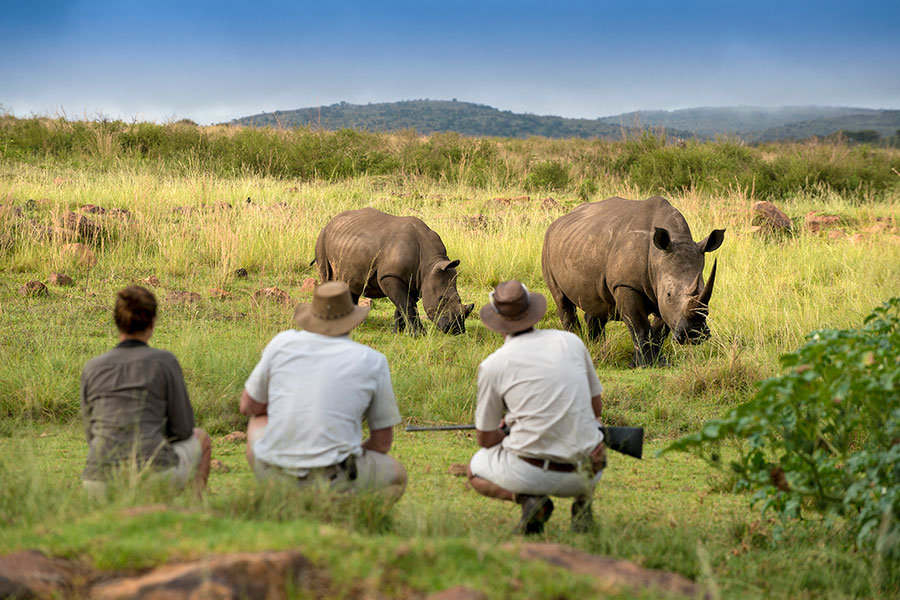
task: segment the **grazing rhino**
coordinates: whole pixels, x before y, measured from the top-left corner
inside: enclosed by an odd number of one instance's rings
[[[715,261],[707,284],[703,283],[704,254],[718,249],[724,240],[724,229],[714,230],[703,240],[694,243],[687,223],[682,214],[661,197],[654,197],[641,202],[614,197],[603,201],[581,205],[552,223],[545,234],[542,256],[543,275],[556,304],[564,327],[575,332],[579,327],[575,306],[584,310],[588,336],[595,338],[602,337],[607,320],[623,320],[628,327],[634,343],[633,367],[667,362],[660,354],[661,345],[671,329],[677,343],[697,343],[710,335],[706,320],[716,272]]]
[[[414,334],[423,331],[416,304],[421,296],[426,315],[444,333],[459,334],[465,332],[465,321],[475,304],[462,305],[455,284],[459,260],[451,261],[439,236],[418,218],[393,216],[372,208],[341,212],[321,230],[315,245],[315,254],[321,281],[340,280],[348,283],[354,303],[362,296],[373,298],[388,297],[396,305],[394,331],[401,331],[408,327]]]

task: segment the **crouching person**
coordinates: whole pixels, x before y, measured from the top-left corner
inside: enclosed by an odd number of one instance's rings
[[[210,470],[211,444],[209,436],[202,430],[194,427],[194,416],[179,363],[172,353],[148,346],[156,324],[157,303],[153,294],[141,286],[130,286],[118,292],[114,309],[114,318],[119,334],[119,344],[106,353],[89,361],[83,369],[81,381],[81,405],[89,451],[86,466],[82,475],[84,486],[91,493],[102,494],[114,471],[133,466],[149,472],[152,478],[167,481],[179,490],[192,481],[198,493],[205,488]]]
[[[605,465],[605,448],[598,424],[601,407],[601,387],[588,351],[577,335],[559,330],[538,330],[533,327],[544,315],[547,305],[545,297],[528,291],[520,282],[513,280],[499,284],[479,314],[485,326],[505,336],[505,343],[480,364],[478,374],[478,393],[475,419],[477,440],[481,448],[470,461],[468,476],[473,489],[486,496],[518,503],[523,509],[518,531],[524,534],[541,533],[553,510],[552,496],[576,498],[572,506],[572,526],[575,531],[586,531],[592,524],[591,502],[595,486]]]
[[[247,460],[258,479],[280,478],[302,487],[323,481],[337,491],[378,491],[391,501],[398,500],[405,490],[406,472],[400,463],[388,455],[393,439],[393,428],[400,420],[387,361],[383,354],[350,339],[349,332],[365,319],[370,309],[354,305],[347,284],[343,282],[325,282],[315,289],[312,303],[299,304],[295,312],[294,323],[304,330],[290,329],[277,334],[269,343],[245,384],[240,403],[240,412],[250,416],[247,435]],[[371,437],[362,441],[362,420],[367,420]]]

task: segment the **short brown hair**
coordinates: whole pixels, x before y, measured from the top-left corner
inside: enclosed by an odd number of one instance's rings
[[[140,286],[130,286],[120,290],[117,294],[114,312],[115,322],[120,332],[131,334],[143,331],[152,325],[157,312],[157,302],[155,296],[148,290]]]

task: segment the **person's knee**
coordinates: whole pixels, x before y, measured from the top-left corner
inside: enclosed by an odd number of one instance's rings
[[[406,469],[400,462],[395,460],[394,473],[394,478],[392,484],[401,486],[405,487],[407,483],[408,479],[408,475]]]

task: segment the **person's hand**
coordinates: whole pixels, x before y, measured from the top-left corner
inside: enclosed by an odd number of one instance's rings
[[[505,419],[501,419],[498,429],[505,435],[503,436],[508,436],[510,432],[510,428],[509,427],[505,421]]]
[[[591,470],[594,475],[607,467],[607,451],[604,443],[600,442],[591,452],[589,455],[591,462]]]

